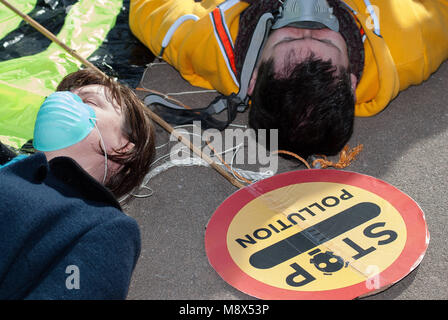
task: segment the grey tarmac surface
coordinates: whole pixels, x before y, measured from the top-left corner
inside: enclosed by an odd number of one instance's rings
[[[448,188],[448,63],[444,63],[429,80],[418,86],[414,86],[401,93],[385,110],[376,116],[368,118],[356,118],[354,134],[348,145],[352,147],[363,143],[364,149],[358,157],[346,170],[373,176],[390,184],[407,194],[419,204],[425,214],[431,238],[427,252],[420,266],[403,279],[385,291],[366,298],[379,300],[448,299],[448,252],[446,244],[448,240],[447,220],[448,202],[447,192]],[[205,230],[208,222],[219,205],[238,189],[211,168],[202,166],[170,168],[151,179],[147,185],[154,192],[150,197],[134,199],[124,207],[125,212],[136,219],[140,226],[142,243],[141,254],[132,279],[127,299],[183,299],[216,299],[249,300],[254,298],[239,291],[225,282],[209,264],[204,247]],[[203,89],[190,87],[171,67],[164,65],[154,65],[142,78],[141,86],[169,93]],[[188,105],[196,107],[204,107],[215,97],[217,93],[195,93],[176,97]],[[157,125],[157,145],[162,147],[157,150],[157,158],[167,154],[176,142],[163,146],[169,140],[169,135]],[[278,173],[306,169],[297,162],[280,158]],[[248,111],[237,116],[236,124],[247,124]],[[139,96],[144,97],[144,91],[138,91]],[[141,193],[148,193],[147,189],[142,189]],[[164,163],[160,160],[154,167]]]

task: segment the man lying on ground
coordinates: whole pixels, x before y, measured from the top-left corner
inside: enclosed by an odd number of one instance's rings
[[[246,104],[250,97],[249,124],[256,129],[279,129],[279,148],[294,152],[304,157],[314,154],[335,155],[342,149],[352,135],[354,116],[372,116],[384,109],[402,90],[426,80],[448,57],[448,1],[442,0],[327,0],[156,0],[131,0],[130,25],[132,32],[156,55],[160,56],[179,71],[183,78],[193,85],[216,90],[227,96],[241,91],[240,101]],[[250,45],[260,38],[265,40],[254,46]]]

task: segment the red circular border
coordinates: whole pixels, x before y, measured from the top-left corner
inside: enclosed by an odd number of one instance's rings
[[[353,299],[375,290],[367,288],[364,282],[338,289],[314,292],[307,292],[284,289],[271,286],[253,278],[240,269],[231,257],[227,245],[227,231],[235,215],[248,203],[261,195],[279,188],[294,184],[310,182],[330,182],[351,185],[371,192],[388,201],[401,215],[406,225],[407,235],[413,235],[407,237],[405,245],[399,257],[387,268],[380,273],[380,278],[382,287],[396,283],[408,274],[415,268],[427,249],[429,236],[423,212],[416,202],[399,190],[383,181],[373,177],[353,172],[333,170],[310,169],[283,173],[261,181],[237,191],[224,201],[218,208],[208,223],[205,236],[205,249],[210,263],[216,271],[225,281],[239,290],[252,296],[262,299]]]

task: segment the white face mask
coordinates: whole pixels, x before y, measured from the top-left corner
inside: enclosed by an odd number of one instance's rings
[[[280,14],[271,29],[278,29],[287,26],[308,29],[317,29],[328,28],[339,33],[339,21],[333,13],[333,8],[331,8],[326,0],[286,0],[280,8]]]

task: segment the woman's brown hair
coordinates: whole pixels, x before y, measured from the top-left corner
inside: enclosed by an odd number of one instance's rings
[[[130,88],[122,84],[91,69],[83,69],[68,75],[61,81],[56,90],[59,91],[70,91],[88,85],[102,85],[109,89],[111,96],[110,98],[116,100],[122,109],[124,115],[123,134],[128,139],[128,144],[119,150],[114,150],[113,154],[108,155],[108,159],[117,163],[121,166],[117,171],[112,173],[111,177],[106,181],[105,186],[118,198],[127,194],[140,185],[151,164],[155,154],[155,130],[146,107]]]

